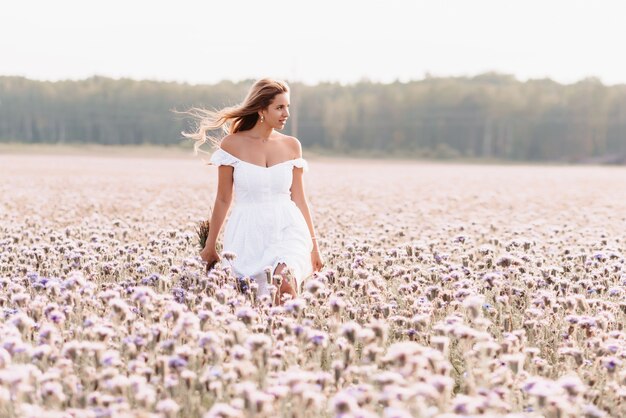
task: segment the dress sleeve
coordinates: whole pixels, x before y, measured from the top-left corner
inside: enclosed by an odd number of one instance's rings
[[[309,171],[309,169],[307,161],[303,158],[298,158],[293,160],[293,165],[294,167],[303,168],[303,171]]]
[[[213,152],[209,161],[211,165],[217,166],[224,165],[228,165],[235,166],[238,161],[235,157],[229,154],[220,148]]]

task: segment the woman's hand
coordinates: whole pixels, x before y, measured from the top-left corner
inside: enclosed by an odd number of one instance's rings
[[[324,263],[320,253],[319,250],[315,249],[311,252],[311,261],[314,273],[316,271],[320,271],[323,266],[324,268]]]
[[[207,272],[211,270],[217,262],[221,260],[219,255],[216,250],[215,245],[208,245],[208,243],[200,253],[201,259],[207,263],[207,267],[206,270]]]

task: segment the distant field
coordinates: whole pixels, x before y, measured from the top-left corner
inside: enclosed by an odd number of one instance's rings
[[[0,143],[0,155],[5,154],[31,154],[64,155],[98,155],[125,156],[172,157],[172,158],[189,156],[194,148],[191,144],[187,147],[179,146],[170,146],[140,145],[110,146],[91,144],[36,144],[14,143]]]
[[[320,245],[328,268],[306,281],[300,298],[274,309],[251,293],[238,294],[226,263],[207,278],[199,261],[194,225],[208,216],[215,196],[217,170],[182,150],[124,149],[90,147],[75,153],[58,149],[0,146],[0,381],[0,416],[53,416],[54,411],[70,410],[79,417],[112,415],[182,417],[373,416],[453,417],[470,415],[572,417],[626,416],[626,168],[441,164],[401,161],[343,160],[311,156],[305,182]]]
[[[0,155],[14,155],[18,154],[37,155],[67,155],[131,157],[164,158],[193,158],[193,144],[165,146],[153,145],[109,145],[85,144],[46,144],[4,143],[0,142]],[[432,159],[426,159],[418,155],[412,155],[404,150],[390,153],[378,150],[359,150],[340,152],[319,148],[309,149],[304,146],[303,153],[305,158],[309,158],[338,161],[368,162],[417,162],[426,163],[433,162],[437,164],[508,165],[563,165],[563,162],[523,162],[507,160],[472,158],[455,158],[440,160]],[[201,148],[205,151],[210,151],[210,147],[206,144]]]

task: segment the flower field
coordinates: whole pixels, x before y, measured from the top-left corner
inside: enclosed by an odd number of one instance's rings
[[[540,417],[626,417],[626,169],[617,167],[489,166],[310,159],[305,184],[319,244],[328,268],[305,281],[300,297],[273,308],[268,298],[257,298],[252,283],[244,294],[238,290],[226,259],[207,276],[199,257],[195,225],[209,216],[216,190],[217,170],[196,159],[89,156],[0,155],[0,417],[440,417],[473,416]]]

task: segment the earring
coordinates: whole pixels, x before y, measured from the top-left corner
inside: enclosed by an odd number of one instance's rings
[[[261,115],[261,123],[265,122],[264,121],[264,117],[265,116]]]

